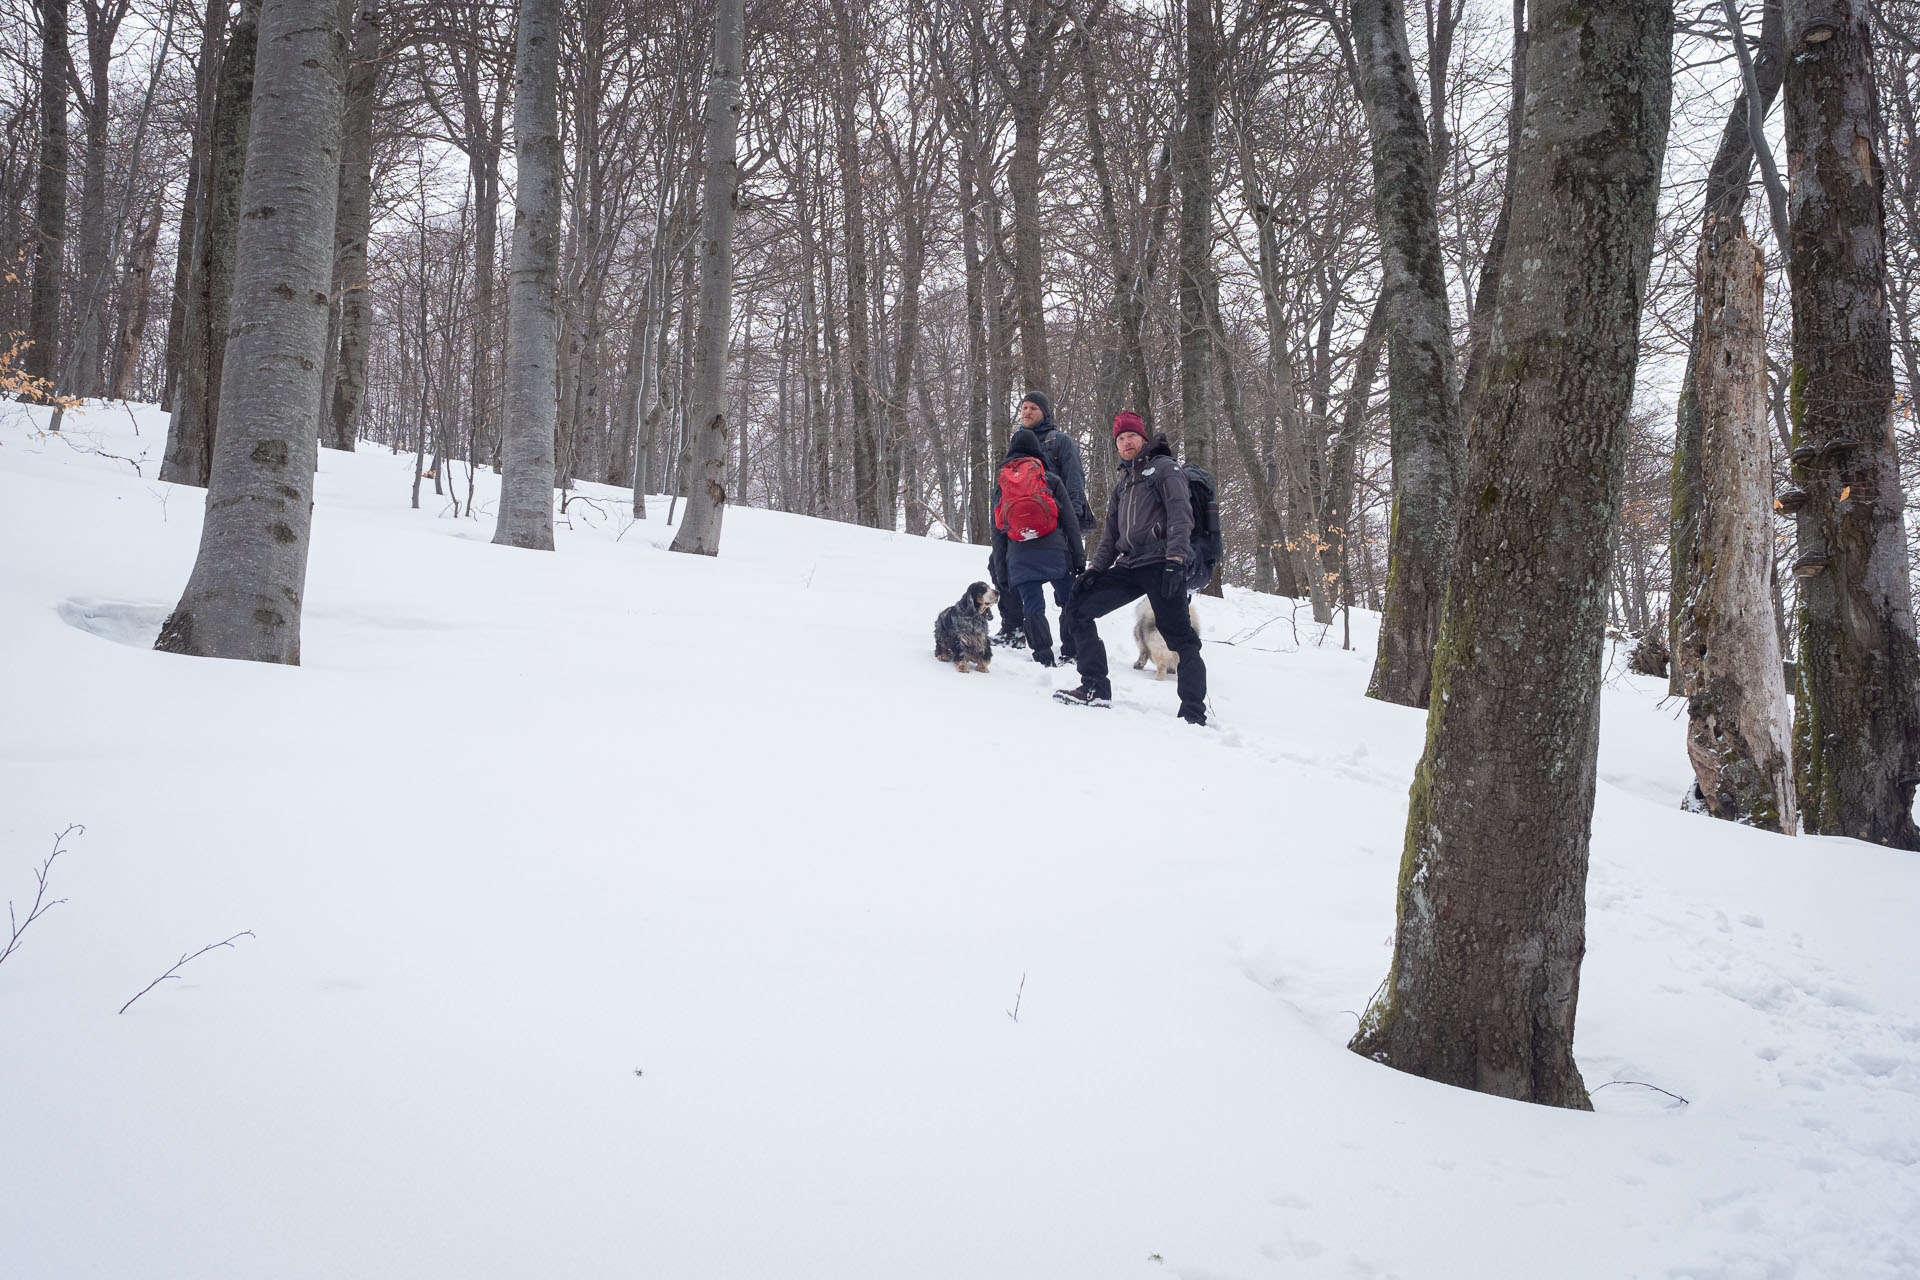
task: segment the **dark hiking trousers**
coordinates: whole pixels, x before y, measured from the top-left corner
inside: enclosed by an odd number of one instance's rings
[[[1139,566],[1118,566],[1083,578],[1064,614],[1062,625],[1075,649],[1077,669],[1083,683],[1101,697],[1111,697],[1107,653],[1095,624],[1097,619],[1146,596],[1154,612],[1157,625],[1171,650],[1178,654],[1177,688],[1181,714],[1204,714],[1206,695],[1206,669],[1200,654],[1201,642],[1191,623],[1185,591],[1171,597],[1162,593],[1165,565],[1162,561]]]
[[[1022,616],[1022,625],[1030,648],[1037,659],[1043,656],[1049,659],[1053,656],[1053,639],[1045,609],[1044,599],[1045,581],[1021,582],[1016,589]],[[1063,656],[1071,661],[1076,649],[1071,636],[1066,629],[1066,612],[1073,588],[1073,579],[1067,578],[1052,583],[1055,602],[1062,612],[1062,640]]]

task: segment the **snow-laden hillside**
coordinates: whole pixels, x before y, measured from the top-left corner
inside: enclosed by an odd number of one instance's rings
[[[11,405],[0,410],[0,619],[7,661],[0,893],[24,913],[54,831],[84,822],[50,873],[55,897],[0,973],[0,1274],[13,1278],[800,1278],[1771,1277],[1846,1280],[1920,1276],[1920,996],[1912,977],[1920,859],[1841,840],[1773,838],[1680,813],[1683,726],[1655,683],[1616,675],[1606,698],[1578,1059],[1596,1099],[1594,1116],[1506,1103],[1391,1073],[1343,1048],[1386,964],[1406,789],[1424,718],[1361,697],[1369,661],[1269,598],[1201,602],[1217,727],[1180,725],[1171,686],[1129,669],[1128,616],[1106,621],[1119,705],[1109,713],[1060,707],[1046,693],[1072,679],[1004,653],[990,675],[959,676],[929,657],[932,616],[983,572],[982,550],[756,511],[730,511],[720,560],[666,554],[667,528],[576,503],[555,555],[490,547],[491,522],[407,509],[407,458],[322,453],[301,669],[177,659],[146,647],[192,565],[202,494],[155,481],[165,421],[152,411],[96,406],[55,441]],[[182,954],[245,929],[255,935],[200,957],[118,1017],[114,1011]]]

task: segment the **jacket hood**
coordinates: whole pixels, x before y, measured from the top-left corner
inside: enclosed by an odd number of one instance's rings
[[[1044,461],[1037,434],[1032,429],[1020,428],[1013,433],[1005,460],[1010,461],[1017,457],[1030,457]]]

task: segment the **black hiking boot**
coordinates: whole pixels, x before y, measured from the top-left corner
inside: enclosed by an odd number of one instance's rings
[[[993,639],[997,644],[1014,649],[1026,649],[1026,638],[1023,632],[1016,630],[1002,630],[994,635]]]
[[[1072,689],[1056,690],[1053,694],[1053,699],[1066,705],[1107,708],[1111,706],[1110,693],[1102,693],[1083,683]]]

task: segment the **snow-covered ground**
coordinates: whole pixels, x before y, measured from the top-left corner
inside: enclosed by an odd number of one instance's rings
[[[300,669],[174,658],[147,647],[193,562],[202,494],[156,481],[165,420],[152,410],[95,406],[55,440],[0,406],[0,632],[6,639],[0,894],[24,913],[55,831],[83,822],[50,872],[55,906],[0,967],[0,1274],[8,1278],[805,1278],[1706,1277],[1859,1280],[1920,1275],[1920,989],[1913,981],[1920,858],[1841,840],[1771,837],[1682,813],[1682,722],[1656,682],[1616,674],[1606,692],[1578,1053],[1598,1114],[1516,1105],[1398,1075],[1343,1047],[1386,968],[1407,783],[1423,737],[1422,714],[1364,699],[1374,622],[1355,615],[1356,652],[1268,597],[1200,602],[1217,727],[1180,725],[1171,684],[1132,670],[1126,613],[1106,620],[1118,707],[1065,709],[1046,696],[1072,678],[1003,652],[990,675],[960,676],[929,658],[932,616],[983,573],[982,550],[758,511],[730,511],[719,560],[669,555],[663,502],[643,524],[577,502],[554,555],[491,547],[491,521],[408,507],[409,458],[322,452]],[[128,1008],[114,1011],[184,953],[246,930]]]

